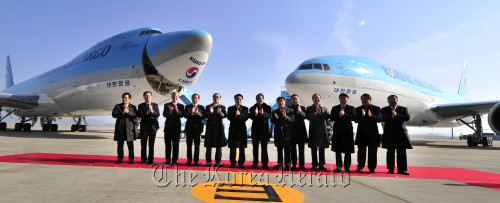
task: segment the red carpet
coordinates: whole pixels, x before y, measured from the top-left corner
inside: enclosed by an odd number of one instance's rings
[[[474,185],[500,190],[500,174],[459,168],[429,167],[408,167],[408,172],[412,174],[408,176],[396,174],[386,174],[387,170],[385,166],[378,166],[375,174],[368,173],[366,167],[362,173],[350,173],[351,176],[393,177],[398,178],[438,179],[447,179],[464,183]],[[69,154],[39,153],[30,153],[26,154],[18,154],[14,155],[0,156],[0,162],[23,163],[41,164],[64,165],[96,166],[107,167],[145,168],[152,168],[154,166],[138,164],[140,158],[135,158],[136,164],[130,164],[126,163],[118,164],[113,164],[116,160],[116,156],[89,155]],[[223,160],[224,166],[219,168],[218,171],[239,172],[243,170],[255,173],[281,173],[280,170],[258,168],[254,169],[250,169],[251,160],[246,162],[245,169],[233,168],[228,167],[230,164],[228,160]],[[311,164],[306,164],[307,170],[299,170],[292,172],[296,174],[322,173],[333,175],[334,164],[327,164],[328,171],[310,170]],[[183,166],[187,159],[178,159],[179,164],[178,168],[181,170],[209,170],[204,166]],[[155,161],[162,164],[165,162],[165,158],[156,158]],[[268,166],[273,166],[276,162],[270,162]],[[355,170],[356,166],[352,165],[351,171]],[[204,164],[204,160],[200,160],[200,164]],[[124,162],[128,161],[126,156]],[[290,173],[288,170],[284,173]]]

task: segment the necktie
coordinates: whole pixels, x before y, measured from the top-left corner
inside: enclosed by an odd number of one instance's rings
[[[147,106],[148,109],[150,109],[150,103],[148,103]]]

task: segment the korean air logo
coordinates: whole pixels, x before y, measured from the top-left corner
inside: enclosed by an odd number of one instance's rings
[[[198,72],[198,68],[194,67],[192,67],[186,71],[186,76],[187,78],[191,78],[195,77]]]

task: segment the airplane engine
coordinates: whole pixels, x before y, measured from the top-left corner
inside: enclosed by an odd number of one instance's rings
[[[498,103],[492,107],[489,113],[488,118],[488,122],[491,128],[496,134],[500,134],[500,103]]]

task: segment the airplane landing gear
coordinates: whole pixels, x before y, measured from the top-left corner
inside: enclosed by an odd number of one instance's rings
[[[74,117],[73,120],[74,120],[76,124],[72,125],[71,128],[71,132],[75,132],[77,131],[82,132],[86,132],[87,130],[87,125],[81,125],[82,117],[79,117],[77,122]],[[85,124],[87,124],[85,118],[86,117],[83,117],[83,122],[84,120]]]
[[[20,123],[16,123],[14,129],[16,131],[23,131],[21,130],[27,131],[31,131],[31,129],[32,125],[27,122],[33,120],[30,118],[31,119],[26,119],[26,117],[21,117],[21,121]]]
[[[47,132],[47,131],[51,131],[55,132],[58,131],[58,124],[53,124],[54,119],[48,118],[43,118],[41,122],[42,126],[42,131]]]
[[[459,121],[466,125],[473,130],[474,130],[473,136],[468,136],[467,139],[467,145],[470,146],[477,146],[480,144],[484,146],[485,147],[493,146],[493,140],[491,137],[487,137],[483,136],[483,130],[482,126],[481,115],[478,114],[473,116],[473,120],[472,121],[468,123],[461,119],[461,118],[456,120]]]

